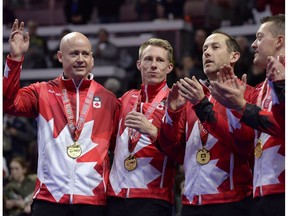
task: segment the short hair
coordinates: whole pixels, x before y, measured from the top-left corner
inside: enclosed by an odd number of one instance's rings
[[[226,43],[228,50],[229,53],[233,52],[237,52],[241,53],[241,49],[238,43],[235,38],[234,38],[228,34],[224,32],[217,30],[216,30],[211,33],[213,34],[221,34],[226,36],[227,37],[226,42]]]
[[[141,57],[144,49],[150,45],[159,47],[163,48],[168,51],[168,58],[170,63],[173,63],[173,49],[170,43],[166,40],[158,38],[152,38],[142,43],[142,44],[139,49],[139,60]]]
[[[263,24],[269,22],[271,22],[270,28],[269,28],[271,33],[275,36],[275,37],[279,35],[284,35],[285,37],[285,14],[276,14],[278,15],[268,16],[263,18],[259,21]]]

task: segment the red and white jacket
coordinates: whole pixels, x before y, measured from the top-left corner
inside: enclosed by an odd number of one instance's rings
[[[139,95],[139,90],[133,89],[124,94],[121,98],[120,118],[116,144],[113,162],[109,178],[108,195],[124,198],[151,198],[164,200],[173,203],[173,185],[174,181],[175,165],[173,161],[168,159],[163,153],[159,151],[156,145],[157,142],[152,142],[148,136],[142,134],[132,153],[137,159],[138,164],[136,169],[131,171],[126,170],[124,166],[124,161],[129,155],[128,140],[129,138],[128,129],[124,124],[125,119],[128,112],[132,111],[135,103]],[[145,114],[159,91],[168,90],[166,82],[164,82],[158,85],[154,86],[141,85],[141,102],[138,111]],[[150,119],[153,125],[159,129],[165,112],[165,99],[166,101],[168,91],[166,91],[163,99],[157,106]]]
[[[256,86],[254,91],[248,99],[244,110],[240,113],[234,113],[234,117],[240,120],[251,127],[255,129],[255,134],[254,147],[260,139],[261,140],[263,152],[260,158],[255,158],[254,166],[253,189],[253,193],[254,197],[260,197],[273,194],[284,193],[285,191],[285,103],[279,99],[278,94],[274,92],[273,83],[266,79],[265,81]],[[281,95],[280,99],[286,97]]]
[[[38,165],[37,178],[34,199],[38,199],[56,203],[77,204],[106,205],[106,186],[108,182],[109,170],[109,160],[107,152],[111,141],[116,135],[118,114],[119,110],[119,103],[116,97],[102,86],[93,80],[93,75],[90,73],[90,79],[84,80],[77,88],[72,79],[64,79],[62,75],[53,80],[46,82],[38,82],[20,89],[20,76],[23,60],[20,62],[14,61],[7,57],[3,80],[4,112],[15,115],[36,118],[38,129]],[[77,119],[84,103],[89,87],[92,85],[94,89],[93,96],[93,100],[90,105],[84,125],[78,141],[82,149],[82,154],[76,159],[70,158],[67,154],[67,147],[73,144],[72,136],[69,131],[62,98],[60,85],[64,86],[67,90],[74,116]]]
[[[254,132],[250,133],[244,136],[240,134],[240,129],[245,130],[246,126],[238,124],[236,128],[232,128],[227,122],[231,115],[229,111],[216,101],[206,92],[206,98],[194,106],[188,101],[183,108],[175,112],[168,109],[165,118],[165,122],[161,128],[158,140],[163,151],[179,163],[183,164],[185,176],[184,193],[182,197],[182,203],[185,205],[196,205],[217,204],[233,202],[239,201],[251,195],[252,193],[252,172],[250,166],[250,159],[252,152],[252,144],[254,137]],[[202,148],[201,129],[199,125],[199,120],[208,132],[208,135],[205,147],[210,153],[210,161],[206,164],[202,165],[197,162],[196,157],[197,152]],[[241,143],[242,148],[236,147]]]

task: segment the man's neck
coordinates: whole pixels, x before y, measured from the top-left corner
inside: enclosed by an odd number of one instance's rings
[[[216,73],[212,73],[208,75],[207,76],[208,80],[211,81],[217,81],[217,71]]]

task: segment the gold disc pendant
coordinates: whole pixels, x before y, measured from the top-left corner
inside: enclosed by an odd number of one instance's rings
[[[210,160],[210,152],[203,147],[201,148],[203,149],[199,149],[196,155],[196,159],[199,164],[203,165],[207,164]]]
[[[73,144],[67,147],[67,155],[71,158],[75,159],[79,157],[82,153],[82,150],[80,146],[77,142],[74,142]]]
[[[261,158],[263,152],[262,145],[261,139],[260,141],[259,139],[256,145],[254,150],[254,154],[257,159]]]
[[[135,169],[136,169],[137,165],[137,160],[135,156],[131,155],[129,155],[124,161],[124,166],[126,170],[131,171]]]

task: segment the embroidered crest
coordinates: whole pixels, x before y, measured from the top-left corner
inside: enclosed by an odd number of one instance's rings
[[[93,107],[96,108],[101,108],[101,98],[97,96],[96,95],[93,99]]]

